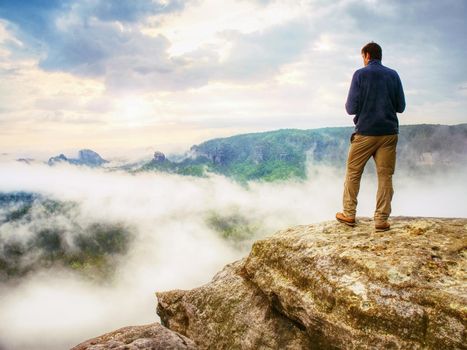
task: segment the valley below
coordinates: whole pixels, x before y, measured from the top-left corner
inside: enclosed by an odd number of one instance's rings
[[[209,141],[192,149],[197,155],[177,159],[156,154],[158,160],[132,167],[117,167],[90,152],[83,152],[71,162],[14,161],[0,163],[0,310],[0,349],[69,349],[85,340],[126,326],[162,324],[202,345],[192,331],[179,325],[171,326],[178,316],[170,310],[182,308],[166,292],[173,290],[187,291],[210,285],[213,275],[222,288],[233,289],[225,279],[240,268],[240,262],[263,240],[278,232],[302,225],[334,226],[327,224],[341,208],[345,153],[340,150],[347,148],[347,128],[311,131],[314,147],[283,151],[290,143],[307,145],[308,139],[297,131],[278,131]],[[407,217],[441,218],[466,218],[467,214],[464,199],[467,195],[465,181],[466,169],[462,165],[466,140],[464,126],[450,127],[422,126],[406,132],[402,139],[394,182],[393,215]],[[292,320],[281,324],[306,342],[321,336],[311,335],[310,324],[293,310],[288,310],[280,300],[268,293],[261,303],[276,316],[281,313]],[[370,166],[363,176],[358,213],[365,227],[371,227],[371,220],[363,218],[372,216],[376,186],[374,170]],[[172,340],[173,334],[156,326],[130,330],[134,341],[142,334],[164,334]],[[202,161],[203,173],[178,172],[181,165]],[[374,238],[370,232],[364,231],[354,239],[370,249]],[[332,234],[352,237],[350,232],[338,233],[336,226]],[[257,344],[258,334],[251,334],[251,344]],[[94,164],[78,164],[89,158]],[[160,292],[159,305],[153,295]],[[348,245],[341,253],[354,250]],[[268,142],[276,144],[278,149],[268,146]],[[399,222],[401,228],[412,224]],[[167,168],[157,168],[164,161]],[[233,146],[239,141],[244,147]]]

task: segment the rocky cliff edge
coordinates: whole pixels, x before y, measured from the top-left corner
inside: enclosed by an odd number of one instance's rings
[[[392,230],[376,234],[371,220],[362,218],[354,229],[334,222],[292,227],[255,242],[248,256],[224,267],[209,283],[191,290],[175,290],[156,293],[158,300],[157,311],[165,327],[194,341],[198,349],[467,349],[467,219],[411,218],[392,218]]]

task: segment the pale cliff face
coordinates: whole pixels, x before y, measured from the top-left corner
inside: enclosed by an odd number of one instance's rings
[[[164,325],[191,338],[203,349],[225,349],[229,348],[250,349],[264,348],[281,349],[368,349],[373,348],[414,349],[460,349],[465,343],[467,297],[465,287],[467,219],[395,218],[390,232],[374,233],[371,221],[363,218],[355,229],[331,222],[315,225],[293,227],[256,242],[247,258],[226,266],[210,283],[190,291],[173,291],[156,293],[159,300],[158,312]]]

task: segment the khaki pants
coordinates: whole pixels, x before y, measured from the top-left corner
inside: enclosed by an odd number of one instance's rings
[[[371,136],[353,134],[351,140],[347,163],[347,167],[343,198],[343,211],[345,216],[353,218],[356,216],[357,198],[359,191],[361,178],[365,165],[371,156],[375,161],[378,178],[378,187],[376,201],[376,209],[374,215],[375,222],[379,223],[387,220],[391,212],[391,202],[393,194],[392,175],[394,174],[396,157],[396,147],[399,135]]]

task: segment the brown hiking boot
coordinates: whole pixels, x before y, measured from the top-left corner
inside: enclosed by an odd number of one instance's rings
[[[379,222],[375,223],[375,228],[376,232],[381,232],[386,231],[390,229],[390,225],[389,222],[385,221],[383,222]]]
[[[336,214],[336,219],[340,222],[352,227],[356,225],[356,223],[355,218],[348,217],[344,214],[340,212],[339,212],[337,213]]]

